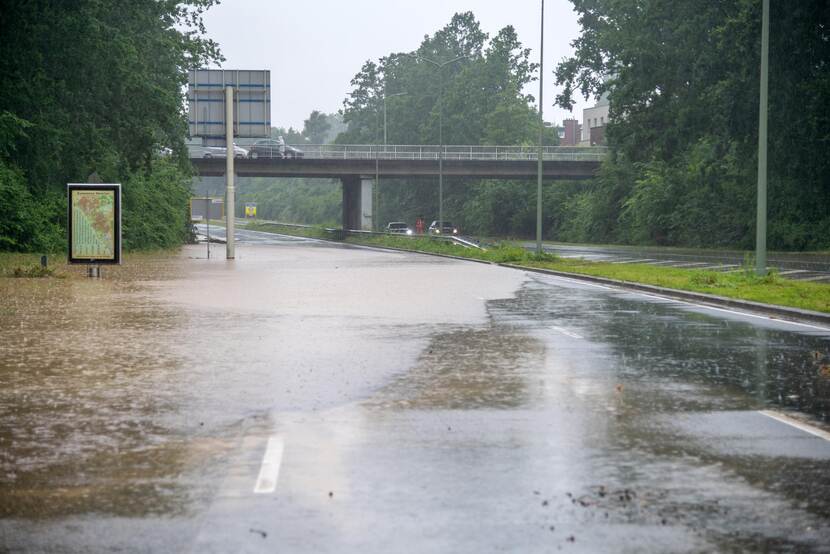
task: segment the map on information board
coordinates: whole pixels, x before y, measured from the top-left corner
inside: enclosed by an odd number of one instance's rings
[[[90,262],[101,263],[120,263],[120,185],[101,185],[97,186],[69,185],[69,217],[70,261],[78,263]]]

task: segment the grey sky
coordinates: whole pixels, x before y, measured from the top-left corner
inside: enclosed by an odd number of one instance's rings
[[[206,16],[207,31],[210,37],[218,41],[227,60],[222,67],[230,69],[270,69],[272,84],[272,125],[300,128],[311,111],[315,109],[329,113],[339,110],[346,95],[351,90],[350,81],[367,59],[374,60],[391,52],[410,51],[417,48],[425,34],[432,34],[447,23],[455,12],[473,11],[485,31],[492,37],[504,26],[513,25],[522,43],[532,49],[532,59],[538,62],[540,0],[421,0],[417,2],[400,0],[316,0],[312,2],[280,0],[225,0],[222,4],[213,7]],[[577,18],[568,0],[545,0],[545,120],[559,123],[570,113],[552,106],[555,93],[552,71],[556,63],[573,52],[570,43],[578,34]],[[580,100],[573,112],[577,119],[582,119],[582,109],[591,103]],[[528,91],[538,95],[538,81]]]

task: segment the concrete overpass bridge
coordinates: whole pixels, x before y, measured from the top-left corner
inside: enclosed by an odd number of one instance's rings
[[[379,176],[395,178],[439,176],[439,165],[444,176],[505,179],[537,179],[538,147],[504,146],[449,146],[367,145],[304,145],[299,147],[303,157],[240,159],[235,160],[235,172],[238,177],[281,177],[338,178],[342,181],[343,228],[371,230],[373,215],[373,189]],[[608,155],[604,147],[543,147],[543,178],[549,180],[587,179],[593,177],[601,162]],[[191,159],[199,176],[223,176],[225,172],[225,159],[216,157],[195,157]]]

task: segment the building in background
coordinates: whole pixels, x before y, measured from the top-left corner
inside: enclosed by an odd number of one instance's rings
[[[609,107],[608,94],[607,92],[602,95],[597,103],[592,107],[583,110],[583,124],[582,124],[580,145],[589,146],[605,145],[605,129],[609,116]]]
[[[572,118],[568,118],[563,121],[564,132],[561,138],[560,144],[563,146],[575,146],[579,144],[581,139],[581,127],[578,120]]]

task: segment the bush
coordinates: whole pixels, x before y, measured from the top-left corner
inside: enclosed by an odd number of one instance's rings
[[[28,251],[37,251],[50,252],[63,249],[64,235],[59,225],[63,205],[53,196],[45,196],[36,200],[29,191],[22,173],[16,168],[0,160],[0,250],[21,252]]]
[[[180,244],[187,240],[189,229],[188,203],[190,198],[189,177],[177,166],[169,160],[159,158],[154,159],[149,169],[135,173],[123,184],[123,243],[125,249],[138,249],[169,248]]]

